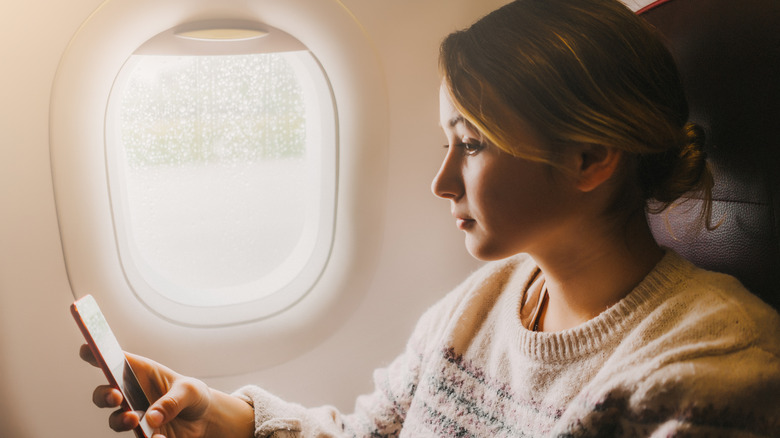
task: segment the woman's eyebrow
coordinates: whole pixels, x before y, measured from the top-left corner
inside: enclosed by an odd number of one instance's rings
[[[447,127],[454,127],[458,125],[460,123],[468,124],[468,122],[463,115],[457,115],[453,117],[447,122]],[[443,127],[441,123],[437,123],[439,127]]]
[[[450,127],[454,127],[460,123],[467,123],[467,121],[463,115],[457,115],[450,119],[448,123]]]

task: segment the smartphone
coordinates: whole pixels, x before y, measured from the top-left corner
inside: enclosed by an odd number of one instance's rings
[[[145,413],[149,407],[150,403],[129,363],[126,359],[125,355],[94,298],[89,294],[71,304],[71,312],[94,356],[111,386],[119,390],[123,395],[122,409],[126,411],[134,411],[139,415],[140,421],[139,426],[133,430],[138,438],[151,438],[153,429],[148,426],[145,417]]]

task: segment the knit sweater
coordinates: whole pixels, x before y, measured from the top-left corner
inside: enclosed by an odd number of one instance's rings
[[[285,402],[257,387],[243,387],[237,394],[255,407],[256,437],[318,436],[349,437],[641,437],[696,436],[780,437],[780,319],[777,312],[746,291],[735,278],[697,268],[669,250],[656,267],[628,296],[586,323],[561,332],[530,332],[519,323],[519,302],[538,267],[524,254],[486,265],[424,314],[410,339],[406,351],[386,368],[375,371],[375,392],[359,397],[353,414],[343,415],[330,406],[311,409]]]

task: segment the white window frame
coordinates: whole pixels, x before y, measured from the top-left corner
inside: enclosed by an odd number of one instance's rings
[[[272,272],[251,282],[217,290],[202,288],[186,288],[167,279],[145,261],[134,243],[132,228],[128,225],[129,215],[120,153],[121,138],[119,134],[117,101],[136,62],[131,56],[119,72],[113,86],[106,112],[106,162],[116,240],[123,271],[131,288],[141,301],[174,323],[197,327],[233,325],[266,318],[283,311],[303,298],[318,280],[329,258],[334,232],[336,206],[337,156],[337,119],[331,86],[319,63],[304,45],[285,32],[268,25],[243,21],[215,20],[189,23],[166,30],[142,45],[134,54],[156,56],[176,55],[191,56],[290,52],[295,59],[293,67],[306,96],[318,104],[307,106],[307,150],[316,153],[315,160],[319,162],[319,193],[313,195],[318,223],[303,229],[305,236],[284,263]],[[223,40],[209,41],[178,37],[182,33],[194,30],[245,29],[256,30],[262,37],[250,40],[227,41]]]

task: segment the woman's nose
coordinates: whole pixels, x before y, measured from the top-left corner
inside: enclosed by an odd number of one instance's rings
[[[440,168],[434,178],[431,185],[431,190],[435,196],[445,199],[456,199],[461,196],[463,189],[462,179],[460,173],[460,167],[455,156],[453,148],[449,148]]]

